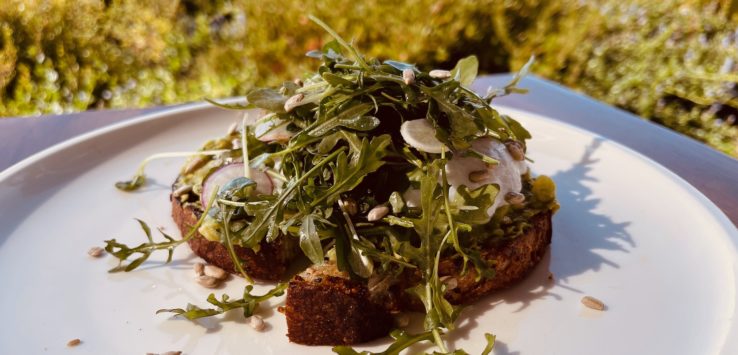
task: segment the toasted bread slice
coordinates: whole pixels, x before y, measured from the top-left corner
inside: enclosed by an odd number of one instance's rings
[[[280,236],[272,244],[265,241],[261,243],[259,252],[255,253],[252,249],[234,246],[235,253],[241,261],[244,271],[251,277],[258,279],[272,281],[280,280],[284,275],[290,262],[296,257],[299,246],[287,238]],[[226,247],[220,242],[208,240],[200,234],[196,232],[195,236],[188,241],[189,246],[195,254],[211,264],[219,267],[231,273],[237,274],[238,272]],[[176,198],[170,198],[172,203],[172,216],[183,236],[187,234],[196,223],[202,212],[189,206],[185,206]]]
[[[335,345],[360,343],[384,336],[394,327],[392,313],[403,311],[422,311],[422,304],[404,290],[418,282],[419,277],[408,272],[395,284],[376,291],[371,279],[367,283],[349,279],[347,275],[338,273],[333,264],[310,268],[290,281],[284,312],[287,318],[288,336],[292,342],[310,345]],[[543,257],[551,241],[551,212],[542,212],[531,219],[531,227],[523,234],[515,238],[496,242],[481,251],[482,258],[495,269],[495,277],[475,281],[477,274],[475,268],[470,268],[466,274],[461,275],[461,261],[456,258],[442,259],[439,265],[439,274],[443,277],[454,278],[456,286],[446,292],[445,296],[452,304],[468,304],[497,290],[508,287],[528,275]]]
[[[287,291],[287,300],[284,309],[288,326],[288,338],[293,342],[306,345],[343,345],[361,343],[387,335],[392,328],[394,324],[392,315],[382,305],[371,301],[371,295],[365,283],[347,278],[327,275],[314,277],[310,279],[297,275],[290,282]]]

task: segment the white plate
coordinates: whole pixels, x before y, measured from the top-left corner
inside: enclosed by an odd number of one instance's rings
[[[535,160],[534,171],[554,177],[562,209],[555,217],[551,252],[529,278],[511,289],[489,297],[465,310],[450,344],[476,354],[482,349],[485,331],[498,335],[495,354],[738,354],[738,334],[735,317],[738,231],[710,201],[674,174],[634,152],[588,132],[532,114],[504,109],[522,121],[535,135],[529,150]],[[209,292],[193,282],[192,265],[196,260],[186,246],[178,249],[173,264],[162,267],[160,254],[139,270],[126,274],[107,274],[114,258],[94,259],[87,256],[87,249],[113,237],[132,244],[145,238],[133,218],[140,218],[175,234],[168,201],[169,187],[183,161],[175,159],[151,163],[147,171],[151,183],[143,191],[127,194],[115,190],[113,182],[130,177],[140,160],[153,153],[196,149],[205,140],[222,134],[238,114],[205,105],[191,105],[127,122],[87,134],[37,154],[0,174],[0,318],[0,354],[62,353],[68,340],[79,337],[83,343],[73,350],[76,354],[135,354],[181,350],[188,354],[237,353],[328,353],[330,347],[308,347],[288,343],[284,317],[267,306],[260,311],[268,323],[267,331],[260,334],[245,324],[239,312],[198,324],[154,314],[157,309],[195,304],[204,305]],[[608,305],[604,313],[584,308],[579,301],[585,295],[595,296]],[[236,279],[217,292],[238,296],[245,283]],[[388,343],[382,339],[362,348],[378,350]],[[550,269],[556,281],[546,280]]]

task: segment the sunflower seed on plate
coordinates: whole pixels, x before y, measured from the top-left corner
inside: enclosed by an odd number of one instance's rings
[[[206,273],[204,273],[204,269],[205,265],[202,263],[198,263],[200,262],[193,264],[193,270],[194,270],[196,275],[198,276],[202,276]]]
[[[200,276],[196,279],[199,284],[204,287],[209,288],[215,288],[219,286],[221,282],[222,281],[214,277],[206,275],[201,275],[203,276]]]
[[[264,330],[265,326],[265,324],[261,316],[257,315],[252,315],[249,319],[249,325],[254,329],[258,331],[260,331]]]
[[[219,280],[223,280],[227,278],[228,277],[228,273],[224,270],[221,268],[214,265],[209,264],[204,266],[204,273],[205,275],[213,277]]]
[[[603,302],[593,297],[590,296],[586,296],[581,299],[581,303],[587,307],[588,308],[600,311],[602,311],[606,308]]]
[[[105,252],[105,251],[103,248],[99,247],[93,247],[88,250],[88,255],[92,257],[98,258],[102,256]]]

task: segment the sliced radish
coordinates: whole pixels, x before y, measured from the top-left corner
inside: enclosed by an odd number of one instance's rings
[[[401,125],[400,132],[406,143],[418,150],[429,153],[441,153],[444,148],[444,144],[435,137],[435,128],[425,119],[415,119],[417,120],[406,121]]]
[[[274,119],[263,122],[261,122],[255,125],[254,132],[257,139],[264,142],[275,142],[286,143],[295,133],[290,131],[287,128],[289,122],[277,119]]]
[[[215,186],[221,187],[235,179],[244,176],[244,167],[242,163],[235,163],[223,166],[208,176],[204,182],[201,197],[201,203],[204,209],[215,190]],[[250,168],[250,172],[251,178],[256,184],[255,194],[270,195],[273,191],[273,184],[271,178],[264,172],[254,168]]]

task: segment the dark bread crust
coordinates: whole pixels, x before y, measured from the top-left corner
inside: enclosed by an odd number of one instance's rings
[[[394,327],[392,314],[403,311],[422,311],[423,307],[419,300],[404,291],[420,281],[420,275],[408,271],[401,281],[391,287],[388,293],[379,297],[371,295],[366,283],[333,276],[321,277],[308,281],[298,275],[290,281],[284,312],[287,318],[288,336],[292,342],[309,345],[336,345],[360,343],[385,335]],[[476,269],[469,267],[465,275],[461,276],[462,262],[456,258],[447,258],[440,261],[439,274],[457,279],[457,287],[446,292],[446,297],[452,304],[467,304],[493,292],[510,286],[528,275],[540,261],[546,252],[551,241],[551,212],[545,212],[532,217],[531,226],[523,235],[487,246],[481,253],[482,258],[495,269],[495,277],[476,281]]]
[[[319,277],[310,281],[304,279],[298,275],[291,280],[287,292],[287,298],[284,310],[287,319],[289,340],[293,342],[308,345],[343,345],[361,343],[387,335],[392,328],[394,323],[391,315],[382,305],[369,301],[370,295],[365,283],[334,276]]]
[[[446,292],[446,297],[452,304],[468,304],[495,291],[511,286],[529,274],[545,255],[551,242],[552,233],[551,212],[547,211],[536,215],[530,221],[531,227],[522,235],[515,238],[481,250],[481,256],[487,263],[494,266],[495,276],[491,278],[481,280],[476,282],[477,273],[475,268],[469,268],[468,272],[462,276],[462,262],[460,258],[454,259],[443,259],[439,264],[439,275],[457,278],[457,287]]]
[[[283,277],[289,264],[296,257],[298,246],[281,235],[272,244],[262,240],[258,254],[251,249],[238,246],[234,246],[235,253],[241,261],[244,271],[251,277],[262,280],[277,281]],[[197,231],[195,236],[187,242],[195,254],[211,264],[219,267],[231,273],[238,274],[227,248],[222,243],[206,239]],[[177,198],[170,197],[172,204],[172,215],[174,220],[183,236],[196,224],[200,214],[199,210],[184,206]]]

